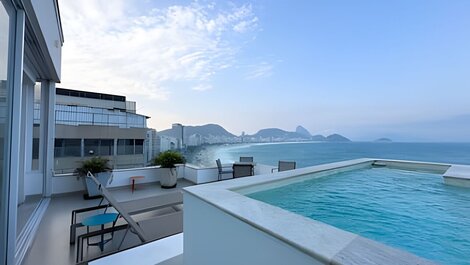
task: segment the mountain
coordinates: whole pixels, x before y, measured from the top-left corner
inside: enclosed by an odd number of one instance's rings
[[[206,137],[210,135],[215,136],[236,137],[235,135],[231,133],[226,130],[221,126],[216,124],[206,124],[208,125],[196,126],[186,126],[184,127],[185,131],[185,135],[199,134],[204,137]]]
[[[196,134],[200,135],[202,142],[211,144],[218,143],[252,142],[272,142],[295,141],[307,141],[309,140],[325,142],[349,142],[349,139],[339,134],[333,134],[326,137],[322,135],[316,135],[312,136],[308,130],[299,125],[297,127],[295,132],[286,131],[278,128],[268,128],[259,130],[258,132],[252,135],[245,135],[241,137],[236,136],[226,130],[221,126],[216,124],[208,124],[200,126],[183,126],[184,136],[184,142],[189,142],[191,136]],[[158,135],[163,135],[176,138],[181,138],[181,132],[177,127],[158,132]]]
[[[388,138],[380,138],[374,141],[375,142],[392,142],[392,140]]]
[[[327,140],[325,136],[321,135],[315,135],[311,137],[311,140],[316,141],[325,141]]]
[[[281,129],[275,128],[266,128],[268,129],[263,129],[259,131],[255,134],[250,136],[252,137],[261,138],[268,138],[289,139],[294,139],[303,138],[301,139],[309,138],[302,135],[296,132],[291,132],[285,131]]]
[[[296,133],[309,138],[311,137],[311,135],[309,131],[303,127],[299,125],[300,126],[297,126],[295,133],[296,131]]]
[[[326,141],[331,142],[350,142],[351,140],[341,135],[337,134],[333,134],[331,135],[330,135],[326,137]]]
[[[194,134],[198,134],[202,136],[203,137],[215,136],[232,137],[236,137],[235,135],[231,133],[226,130],[221,126],[216,124],[206,124],[208,125],[194,126],[184,126],[184,133],[185,137],[188,137]],[[163,135],[167,136],[176,137],[176,130],[172,129],[169,129],[158,132],[159,135]]]

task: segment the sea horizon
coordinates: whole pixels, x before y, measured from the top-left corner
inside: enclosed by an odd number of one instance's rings
[[[215,159],[221,159],[223,163],[231,163],[237,161],[240,156],[253,156],[256,162],[275,166],[279,160],[297,161],[297,167],[302,167],[347,160],[359,158],[376,158],[420,161],[440,163],[459,164],[470,164],[470,142],[388,142],[366,141],[336,142],[306,141],[301,142],[246,143],[220,144],[205,145],[194,148],[191,152],[186,154],[188,163],[204,167],[211,166],[215,166]]]

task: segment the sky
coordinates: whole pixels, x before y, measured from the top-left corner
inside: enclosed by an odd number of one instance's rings
[[[57,87],[124,95],[130,100],[137,102],[137,112],[152,117],[148,121],[148,126],[162,131],[177,122],[187,125],[219,124],[234,134],[252,134],[263,128],[279,128],[292,131],[300,124],[314,134],[339,133],[357,141],[388,137],[398,141],[437,141],[470,142],[470,1],[405,0],[401,1],[310,1],[215,1],[83,0],[69,1],[59,0],[65,42],[63,47],[62,82]]]

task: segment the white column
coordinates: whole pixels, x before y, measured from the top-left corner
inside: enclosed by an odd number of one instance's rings
[[[44,148],[42,153],[43,157],[44,181],[44,191],[43,195],[49,198],[52,194],[52,181],[54,169],[54,151],[55,129],[55,100],[56,96],[55,89],[55,83],[48,81],[42,81],[42,89],[46,90],[41,94],[45,97],[41,99],[44,114],[44,118],[43,129],[42,134],[43,132],[44,138],[40,141],[44,140]]]

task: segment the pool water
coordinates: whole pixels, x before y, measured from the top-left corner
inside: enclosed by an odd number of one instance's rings
[[[334,226],[415,254],[422,257],[445,264],[470,264],[470,189],[444,185],[442,176],[435,174],[398,170],[386,168],[368,168],[339,173],[295,183],[280,187],[249,194],[250,197],[290,211]]]

